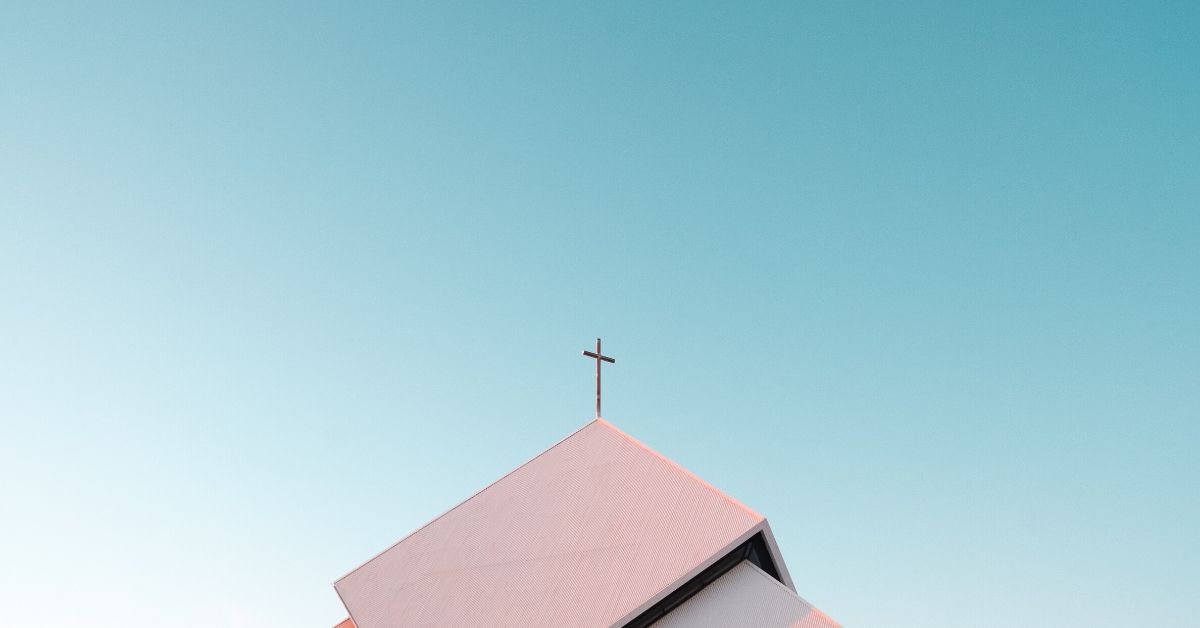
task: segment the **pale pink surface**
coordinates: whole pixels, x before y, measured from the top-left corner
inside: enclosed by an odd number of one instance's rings
[[[386,628],[404,626],[609,626],[677,584],[694,569],[716,557],[762,521],[762,517],[599,418],[340,579],[335,586],[358,628]]]

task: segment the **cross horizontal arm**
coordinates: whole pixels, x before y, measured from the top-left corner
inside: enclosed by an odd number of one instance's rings
[[[606,362],[611,363],[615,363],[615,359],[607,356],[599,355],[595,353],[588,351],[582,351],[582,355],[592,358],[599,359]]]

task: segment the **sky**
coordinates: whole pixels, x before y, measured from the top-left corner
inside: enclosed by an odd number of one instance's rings
[[[161,3],[0,2],[0,619],[0,624],[54,627],[328,627],[345,616],[331,582],[592,418],[594,365],[578,353],[605,338],[605,418],[768,517],[800,594],[847,626],[1180,626],[1194,623],[1200,577],[1200,6],[1193,2],[847,3]]]

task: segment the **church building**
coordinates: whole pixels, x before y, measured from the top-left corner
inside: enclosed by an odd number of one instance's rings
[[[797,595],[766,518],[598,417],[553,446],[335,581],[334,586],[350,616],[336,628],[469,627],[691,628],[744,627],[779,628],[831,628],[840,625]]]

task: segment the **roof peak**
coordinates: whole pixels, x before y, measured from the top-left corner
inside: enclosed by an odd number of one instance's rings
[[[435,618],[443,624],[472,624],[503,609],[513,614],[505,625],[552,625],[607,624],[627,614],[724,553],[747,535],[766,528],[766,519],[599,416],[338,579],[334,586],[357,625],[375,627]],[[469,604],[450,604],[451,592],[487,580],[489,593]],[[613,587],[606,595],[586,596],[579,586],[606,583]],[[578,581],[575,587],[562,588],[561,574],[570,572]],[[617,587],[613,569],[629,569]]]

